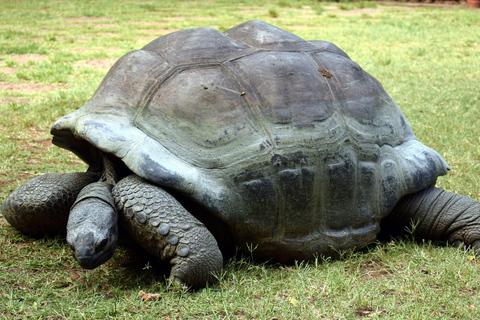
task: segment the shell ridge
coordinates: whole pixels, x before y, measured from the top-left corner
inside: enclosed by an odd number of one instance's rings
[[[146,85],[143,90],[142,97],[138,103],[136,107],[136,111],[131,123],[137,123],[137,119],[139,115],[143,112],[145,108],[149,107],[154,97],[158,92],[160,87],[170,79],[177,73],[177,69],[175,67],[171,67],[163,72],[163,77],[159,77],[161,73],[156,76],[155,74],[151,77],[149,77],[152,85]]]
[[[260,125],[261,136],[266,137],[266,141],[260,142],[264,146],[269,154],[271,159],[278,153],[276,151],[277,147],[272,129],[267,126],[268,122],[262,112],[257,106],[261,105],[268,106],[269,104],[257,90],[254,86],[251,86],[247,80],[248,76],[244,74],[235,64],[229,61],[224,63],[225,67],[233,76],[242,88],[245,88],[246,98],[249,108],[250,113],[255,117],[257,125],[253,123],[251,124],[256,132],[260,133],[257,128]],[[284,204],[280,196],[281,192],[280,187],[279,178],[274,167],[269,165],[269,175],[273,180],[275,202],[277,205],[274,212],[275,216],[273,220],[273,225],[270,236],[273,238],[279,236],[278,229],[280,226],[280,217]],[[231,189],[229,190],[235,190],[236,188],[234,181],[227,182]],[[236,196],[238,203],[243,203],[240,193],[234,195]],[[242,212],[247,212],[246,208],[242,208]]]
[[[332,78],[322,77],[324,82],[327,86],[332,97],[334,102],[333,110],[334,110],[333,114],[337,120],[337,124],[341,124],[343,130],[351,137],[346,121],[347,116],[344,112],[340,101],[335,94],[331,87],[329,79],[334,79],[338,86],[338,80],[334,72],[331,77]],[[323,68],[329,70],[324,67],[328,68],[321,58],[318,56],[316,60],[311,54],[304,55],[318,67],[316,68]],[[339,94],[343,94],[340,91]],[[344,97],[341,98],[345,99]]]
[[[170,65],[175,65],[175,63],[167,58],[168,57],[164,55],[160,52],[156,50],[149,49],[145,47],[137,51],[144,51],[154,55],[155,56],[160,58],[164,60]]]
[[[301,48],[316,48],[316,46],[307,42],[307,41],[292,33],[259,20],[250,20],[225,31],[225,34],[236,41],[247,42],[250,46],[258,48],[274,49],[278,48],[284,52],[290,50],[297,52]]]
[[[225,69],[229,71],[237,82],[244,90],[246,100],[249,107],[249,111],[255,118],[257,120],[256,123],[260,125],[260,131],[264,134],[261,136],[266,136],[269,140],[270,146],[274,146],[273,139],[273,135],[270,129],[266,126],[267,122],[263,113],[259,110],[258,106],[266,103],[262,98],[261,94],[257,91],[255,87],[249,85],[249,81],[246,81],[247,77],[230,61],[224,62]],[[249,118],[248,119],[253,129],[260,134],[258,129],[254,122]]]

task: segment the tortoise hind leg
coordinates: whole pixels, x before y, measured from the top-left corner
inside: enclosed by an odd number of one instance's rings
[[[37,236],[47,234],[54,234],[65,233],[70,208],[73,204],[78,194],[83,187],[95,181],[100,177],[100,173],[88,172],[83,173],[78,172],[74,173],[48,173],[30,180],[21,185],[15,190],[10,195],[2,205],[1,210],[6,220],[14,227],[22,232]]]
[[[386,223],[391,224],[406,225],[412,221],[416,226],[415,231],[415,235],[425,239],[434,240],[446,240],[451,244],[455,246],[459,246],[463,244],[466,247],[471,247],[478,251],[480,248],[480,203],[468,197],[461,195],[445,191],[442,189],[432,186],[414,194],[408,195],[401,199],[386,219]]]
[[[147,250],[164,261],[169,262],[172,266],[170,277],[175,281],[185,284],[193,288],[203,288],[207,283],[215,282],[215,273],[220,272],[223,264],[223,259],[216,240],[204,225],[183,208],[181,204],[172,196],[161,188],[151,184],[136,175],[131,175],[118,182],[112,191],[122,223],[134,239]]]

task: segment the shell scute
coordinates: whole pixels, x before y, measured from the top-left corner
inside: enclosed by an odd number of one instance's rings
[[[295,51],[316,49],[316,47],[297,36],[291,33],[258,20],[252,20],[239,25],[230,29],[225,32],[227,36],[239,42],[244,43],[254,48],[258,48],[274,50],[283,50],[287,51],[290,50]]]
[[[250,123],[248,105],[245,95],[240,94],[245,91],[228,69],[220,65],[181,69],[160,87],[151,98],[150,102],[140,111],[135,119],[134,124],[168,149],[173,150],[180,157],[197,165],[213,168],[222,166],[221,160],[224,155],[230,153],[237,148],[237,142],[250,143],[255,137],[255,130]],[[192,151],[196,153],[196,157],[190,157]]]
[[[187,29],[168,34],[153,41],[141,49],[143,50],[153,52],[163,57],[167,60],[176,65],[188,65],[216,63],[244,55],[251,51],[250,49],[215,29],[207,27],[201,28]]]
[[[259,98],[258,104],[263,117],[267,123],[278,124],[291,124],[298,127],[313,127],[313,122],[323,120],[329,117],[334,111],[335,99],[330,93],[326,80],[316,69],[318,68],[308,56],[298,52],[261,52],[254,55],[241,58],[231,63],[247,79]]]

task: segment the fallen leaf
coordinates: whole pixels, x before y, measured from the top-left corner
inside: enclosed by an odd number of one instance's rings
[[[376,309],[372,307],[371,307],[368,306],[357,309],[354,313],[354,314],[360,317],[372,317],[386,313],[386,311],[385,309],[377,310],[376,312]]]
[[[288,300],[289,303],[295,306],[299,305],[298,304],[298,300],[292,297],[289,297]]]
[[[151,301],[158,301],[162,299],[162,298],[160,294],[155,294],[147,293],[142,290],[139,293],[139,297],[144,301],[146,302]]]
[[[381,309],[383,310],[379,310],[374,313],[372,313],[368,314],[368,317],[372,317],[376,315],[381,315],[387,312],[386,311],[385,309]]]
[[[476,310],[476,307],[474,305],[470,305],[468,308],[473,311],[474,310]]]

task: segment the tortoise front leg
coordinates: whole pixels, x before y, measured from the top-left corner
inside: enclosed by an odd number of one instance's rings
[[[182,283],[194,288],[202,288],[209,282],[215,282],[215,273],[222,271],[223,259],[216,240],[207,228],[193,216],[172,196],[167,192],[159,187],[151,184],[136,175],[131,175],[118,182],[112,191],[122,223],[134,239],[148,251],[172,265],[170,277],[175,281]]]
[[[90,172],[83,173],[77,172],[75,173],[48,173],[30,180],[21,185],[15,190],[10,195],[2,205],[1,210],[6,220],[14,227],[22,232],[37,236],[47,234],[54,234],[65,233],[70,208],[73,204],[79,193],[83,187],[99,179],[100,173]]]
[[[389,215],[386,222],[403,225],[413,222],[416,226],[415,231],[415,235],[425,239],[434,240],[448,240],[449,243],[455,246],[459,246],[463,244],[467,248],[471,247],[480,251],[480,203],[468,197],[461,195],[445,191],[442,189],[432,186],[417,193],[405,196],[398,202],[394,209]]]

